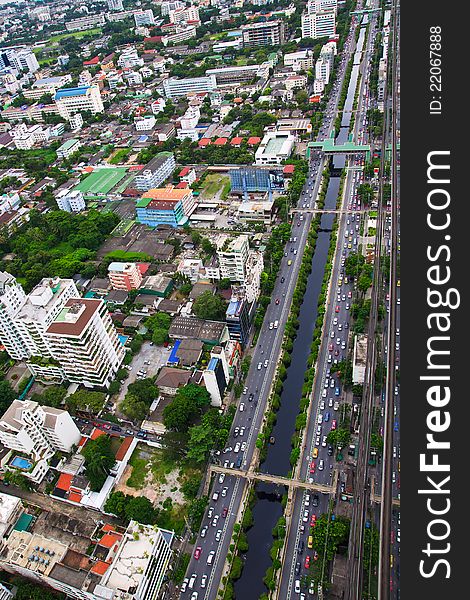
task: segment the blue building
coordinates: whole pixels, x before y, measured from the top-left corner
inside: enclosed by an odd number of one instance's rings
[[[263,192],[284,191],[284,179],[282,170],[270,169],[265,169],[250,167],[236,169],[230,170],[231,188],[231,192],[237,194],[242,194],[246,197],[249,192]]]
[[[230,302],[226,311],[226,321],[229,332],[230,339],[238,341],[244,348],[248,340],[250,329],[250,307],[248,302],[243,298],[232,297]]]

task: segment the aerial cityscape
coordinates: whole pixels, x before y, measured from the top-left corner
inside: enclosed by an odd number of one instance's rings
[[[400,269],[399,167],[400,131],[400,11],[396,0],[2,0],[0,10],[0,599],[163,600],[400,600]]]

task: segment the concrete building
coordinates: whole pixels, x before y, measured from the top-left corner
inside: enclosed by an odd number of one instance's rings
[[[301,19],[302,35],[303,39],[307,37],[315,39],[325,37],[330,37],[336,34],[336,9],[325,9],[318,12],[307,13],[303,13]]]
[[[284,66],[290,68],[294,71],[297,72],[302,70],[307,71],[314,68],[314,58],[313,51],[309,49],[305,49],[297,52],[285,54],[283,58],[284,62]]]
[[[64,189],[60,190],[56,196],[56,201],[59,209],[69,212],[78,213],[85,209],[86,205],[84,197],[82,192],[78,190],[70,189]]]
[[[241,235],[232,240],[228,240],[224,245],[222,249],[217,251],[219,261],[220,273],[221,279],[229,279],[233,282],[238,282],[243,283],[245,276],[245,268],[249,252],[249,240],[247,235]]]
[[[151,189],[144,193],[141,199],[137,202],[136,206],[137,222],[145,224],[154,227],[161,224],[166,224],[175,227],[182,226],[187,223],[195,207],[195,203],[193,194],[191,188],[181,189],[177,189],[174,185],[169,185],[164,188]]]
[[[118,67],[125,69],[131,69],[137,67],[141,67],[145,64],[143,58],[139,57],[138,53],[135,47],[129,46],[124,49],[118,59],[117,62]]]
[[[226,312],[226,321],[230,337],[230,339],[238,342],[244,348],[249,337],[250,327],[250,308],[247,299],[242,296],[244,295],[234,294],[231,299]]]
[[[179,43],[192,38],[196,37],[197,33],[197,29],[195,25],[177,25],[175,33],[163,36],[161,40],[165,47],[170,43],[175,44]]]
[[[57,157],[60,159],[66,159],[73,154],[78,151],[81,145],[80,140],[75,138],[70,138],[56,150]]]
[[[154,115],[146,115],[146,116],[134,119],[134,124],[137,131],[151,131],[156,124],[156,120]]]
[[[295,142],[295,138],[288,132],[267,132],[263,139],[255,154],[255,165],[279,165],[291,155]]]
[[[148,25],[155,25],[155,20],[153,12],[150,8],[149,10],[144,10],[134,13],[134,18],[136,27]]]
[[[211,406],[221,407],[223,396],[230,379],[227,361],[223,347],[215,346],[211,352],[211,356],[207,368],[203,373],[203,378],[205,386],[211,397]]]
[[[331,71],[330,70],[330,61],[324,59],[324,58],[320,57],[317,61],[315,65],[315,79],[321,81],[325,85],[327,85],[329,81]]]
[[[284,87],[285,85],[286,90],[290,91],[298,89],[306,89],[307,85],[307,76],[298,74],[293,74],[286,78],[284,82]]]
[[[162,17],[163,16],[170,15],[170,13],[179,9],[184,8],[186,7],[185,2],[183,2],[179,0],[174,0],[176,1],[162,2],[160,3]]]
[[[363,384],[365,376],[366,362],[368,338],[366,334],[357,334],[354,339],[353,362],[353,370],[352,379],[354,384]]]
[[[138,289],[142,282],[142,274],[138,264],[132,263],[112,262],[108,267],[108,275],[112,289],[117,290],[125,290],[129,291],[133,289]]]
[[[6,447],[28,455],[32,461],[21,460],[13,458],[9,465],[20,470],[24,476],[36,483],[42,481],[49,467],[47,462],[57,451],[70,452],[73,446],[78,444],[81,438],[81,433],[67,411],[40,405],[30,400],[15,400],[0,419],[0,442]]]
[[[60,76],[42,78],[35,81],[30,90],[24,90],[23,94],[27,98],[38,100],[45,94],[55,95],[56,91],[73,80],[70,74]]]
[[[5,348],[11,358],[18,360],[28,357],[26,346],[20,332],[16,326],[15,319],[17,315],[26,301],[26,294],[21,285],[17,282],[15,277],[6,272],[0,272],[0,342]]]
[[[270,67],[269,63],[266,62],[261,64],[241,66],[223,67],[206,70],[206,76],[215,76],[217,85],[218,87],[232,85],[237,83],[248,82],[256,77],[266,79],[269,75],[269,71]]]
[[[268,46],[281,46],[285,41],[285,25],[283,21],[278,20],[274,21],[265,21],[241,26],[243,46],[247,47]]]
[[[40,67],[35,55],[31,48],[27,47],[17,48],[7,49],[0,54],[0,68],[11,67],[19,73],[22,71],[26,71],[30,73],[34,73],[39,70]]]
[[[0,558],[0,569],[20,575],[64,593],[69,598],[81,600],[155,600],[159,595],[167,574],[172,554],[171,546],[175,533],[154,526],[142,525],[132,520],[126,529],[106,523],[89,527],[84,523],[76,522],[81,534],[77,536],[70,525],[54,535],[55,531],[45,532],[34,520],[28,529],[12,530],[4,540],[4,545]],[[64,526],[70,518],[63,515]],[[86,545],[94,550],[89,553]]]
[[[178,24],[182,23],[195,22],[200,22],[199,11],[198,6],[192,6],[188,7],[181,7],[169,12],[170,23]]]
[[[54,98],[59,113],[63,118],[68,119],[76,113],[83,111],[89,111],[93,114],[102,113],[104,109],[99,87],[95,85],[72,88],[64,88],[57,91]]]
[[[67,31],[80,31],[102,26],[106,24],[105,16],[101,14],[96,15],[90,15],[71,20],[65,23],[65,27]]]
[[[125,354],[124,348],[119,339],[104,301],[92,299],[77,298],[68,299],[64,307],[47,329],[46,333],[52,356],[58,360],[68,381],[90,387],[108,387],[122,362]]]
[[[163,88],[166,98],[175,98],[187,95],[187,94],[192,93],[212,92],[216,89],[217,85],[215,76],[211,75],[209,76],[180,79],[172,77],[163,81]]]
[[[108,9],[111,11],[122,11],[123,9],[123,1],[121,0],[107,0]]]
[[[136,176],[134,182],[134,186],[141,191],[147,191],[153,188],[157,188],[171,176],[176,167],[176,161],[173,153],[169,152],[161,152],[154,157]]]

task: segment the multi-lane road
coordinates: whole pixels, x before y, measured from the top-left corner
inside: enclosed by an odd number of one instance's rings
[[[267,308],[262,330],[252,356],[251,366],[246,379],[246,393],[242,395],[233,424],[226,450],[217,458],[221,465],[236,468],[249,469],[254,452],[257,436],[262,428],[263,416],[280,354],[283,335],[313,214],[306,212],[294,219],[290,241],[286,246],[270,304]],[[216,597],[231,539],[233,528],[242,500],[246,482],[233,476],[215,477],[210,493],[210,500],[186,575],[186,581],[182,586],[180,598],[189,598],[197,592],[199,600],[209,600]],[[321,153],[316,153],[310,162],[308,176],[298,205],[303,208],[313,208],[320,187],[325,160]],[[331,129],[345,71],[346,59],[342,58],[323,125],[317,139],[324,139]],[[354,41],[350,33],[345,45],[345,56]],[[212,500],[214,493],[218,494],[217,500]]]
[[[362,173],[349,169],[345,184],[343,211],[339,219],[338,242],[331,279],[331,286],[325,322],[325,335],[318,358],[317,371],[312,397],[313,402],[305,439],[304,451],[298,469],[298,477],[309,482],[331,484],[336,450],[325,441],[329,431],[339,425],[343,395],[339,380],[330,371],[332,365],[346,357],[350,340],[349,330],[350,312],[354,291],[353,282],[345,278],[344,267],[346,256],[351,252],[357,251],[360,240],[361,214],[356,189],[363,179]],[[270,305],[267,310],[259,341],[253,352],[251,367],[246,380],[246,387],[239,404],[227,447],[217,458],[219,464],[228,468],[249,469],[254,455],[257,436],[262,427],[263,416],[280,353],[284,329],[312,217],[307,211],[294,219],[291,238],[286,247]],[[208,600],[216,597],[230,543],[234,524],[243,499],[246,481],[230,475],[217,475],[211,488],[209,506],[204,518],[181,592],[181,598],[190,597]],[[296,595],[317,592],[313,588],[303,589],[301,583],[316,556],[308,547],[308,533],[317,516],[328,511],[328,495],[297,492],[294,497],[289,531],[278,596],[283,599]],[[360,66],[361,78],[353,139],[364,144],[367,139],[366,111],[369,107],[368,90],[369,63],[376,31],[376,19],[372,18],[369,38],[366,42]],[[323,139],[329,136],[336,113],[338,98],[349,53],[355,49],[354,24],[346,42],[337,78],[325,114],[325,119],[317,139]],[[324,162],[322,154],[317,152],[312,155],[306,184],[299,202],[299,208],[312,208],[319,189]],[[337,487],[344,490],[344,480],[341,476]],[[363,160],[357,156],[353,162],[359,166]]]

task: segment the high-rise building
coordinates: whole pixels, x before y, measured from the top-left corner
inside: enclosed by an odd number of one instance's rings
[[[319,12],[305,13],[302,14],[301,24],[302,30],[302,37],[305,38],[309,37],[313,39],[325,37],[329,37],[336,34],[336,10],[331,8],[330,9],[326,9]]]
[[[138,264],[132,263],[112,262],[108,267],[108,276],[113,290],[124,290],[128,291],[139,288],[143,279],[141,271]]]
[[[268,21],[255,23],[242,26],[242,35],[243,45],[247,47],[266,46],[278,46],[284,43],[285,39],[285,25],[283,21],[277,20],[275,21]]]
[[[72,116],[78,112],[85,111],[89,111],[93,114],[104,112],[104,108],[100,92],[99,87],[95,85],[72,88],[62,88],[57,91],[54,98],[60,116],[68,120]]]
[[[170,14],[171,12],[185,7],[185,2],[183,2],[179,0],[174,0],[176,1],[162,2],[161,5],[161,10],[162,16],[165,16]]]
[[[125,353],[105,304],[103,300],[77,298],[70,298],[63,308],[46,330],[46,334],[53,357],[59,361],[67,380],[73,383],[78,383],[88,387],[109,387],[124,357]]]
[[[229,381],[229,372],[225,353],[223,348],[219,346],[215,346],[211,352],[211,357],[207,369],[203,373],[204,384],[211,397],[211,406],[221,407],[223,395]]]
[[[104,25],[106,23],[105,16],[101,14],[96,15],[91,15],[71,20],[65,23],[66,31],[78,31],[90,29]]]
[[[240,295],[234,294],[231,299],[226,311],[226,321],[230,337],[230,339],[239,342],[242,347],[244,347],[249,338],[250,326],[250,306],[246,298],[241,293]]]
[[[0,52],[0,69],[11,67],[19,72],[24,71],[32,73],[38,71],[40,67],[35,55],[31,48],[21,47],[23,48],[12,48]]]
[[[249,252],[249,241],[247,235],[240,235],[234,239],[225,243],[221,250],[217,252],[219,260],[221,279],[229,279],[233,282],[238,282],[243,283],[245,278],[245,268]]]
[[[0,272],[0,341],[12,359],[19,360],[29,357],[27,349],[21,334],[16,325],[15,318],[26,301],[26,294],[21,285],[17,282],[15,277],[6,272]]]

